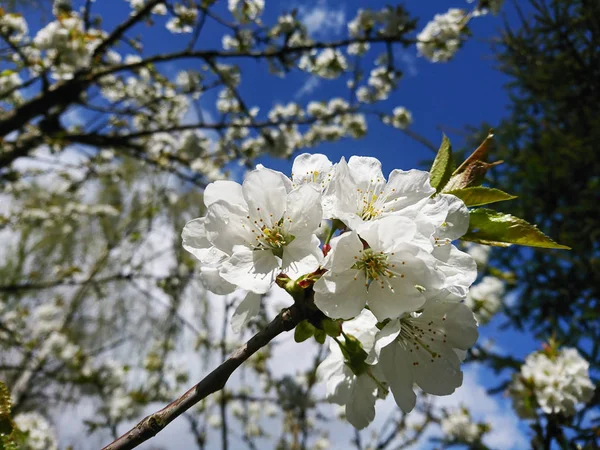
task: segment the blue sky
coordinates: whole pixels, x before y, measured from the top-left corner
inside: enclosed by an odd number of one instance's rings
[[[406,71],[398,89],[381,107],[389,111],[396,106],[404,106],[412,112],[414,120],[412,129],[434,143],[440,143],[442,129],[451,139],[456,147],[461,147],[462,139],[454,130],[461,130],[468,125],[477,125],[483,122],[496,123],[507,115],[508,97],[504,85],[510,80],[496,69],[489,41],[498,34],[504,19],[513,24],[518,22],[512,2],[506,2],[504,16],[473,19],[470,27],[474,35],[450,63],[433,64],[417,56],[415,47],[400,51],[399,66]],[[423,168],[422,161],[433,157],[432,152],[396,129],[384,125],[375,120],[369,120],[369,134],[361,140],[346,140],[321,146],[311,151],[327,154],[334,161],[343,156],[360,155],[377,157],[381,160],[386,174],[395,168]],[[340,81],[321,81],[315,85],[310,93],[303,95],[299,94],[311,76],[296,72],[284,80],[265,76],[264,66],[260,68],[254,61],[247,61],[241,64],[243,79],[240,92],[250,106],[257,105],[265,115],[274,104],[295,101],[304,104],[313,99],[326,99],[338,95],[347,98],[347,91]],[[387,2],[365,1],[314,0],[293,4],[322,40],[335,40],[346,36],[345,23],[353,18],[358,8],[367,6],[373,8],[383,7]],[[540,345],[527,334],[498,330],[505,319],[498,317],[481,329],[481,338],[492,338],[500,351],[507,351],[518,357],[524,357]],[[142,24],[135,31],[144,38],[146,54],[171,51],[182,47],[188,36],[174,36],[160,27],[149,28]],[[470,8],[466,0],[450,1],[433,0],[425,1],[409,0],[404,3],[412,13],[420,18],[419,30],[437,13],[443,12],[452,7]],[[130,7],[122,0],[97,0],[94,10],[102,15],[105,29],[110,30],[129,14]],[[219,48],[221,31],[215,26],[208,25],[199,44],[199,48]],[[278,14],[290,8],[290,2],[267,1],[266,12],[263,17],[264,23],[272,23]],[[470,376],[474,386],[492,387],[498,384],[486,368],[478,368]],[[264,158],[259,162],[289,173],[293,162]],[[168,72],[175,73],[183,68],[192,68],[201,63],[189,61],[163,68]],[[214,114],[215,95],[209,94],[203,102],[203,107]],[[497,406],[503,411],[511,408],[506,400],[497,396]],[[471,394],[463,392],[462,397],[482,395],[475,389]],[[216,8],[225,11],[223,2]],[[525,433],[525,428],[520,426],[520,431]],[[35,18],[31,28],[35,30]]]

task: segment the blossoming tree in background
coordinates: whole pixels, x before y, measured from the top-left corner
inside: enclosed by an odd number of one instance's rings
[[[260,157],[287,158],[327,142],[363,137],[375,119],[432,146],[409,129],[413,116],[405,107],[385,104],[401,78],[396,49],[414,46],[430,62],[448,62],[469,36],[468,23],[498,11],[502,2],[482,1],[437,15],[423,29],[403,6],[359,9],[341,40],[316,40],[296,9],[269,19],[262,0],[199,1],[127,0],[125,14],[108,27],[92,2],[54,1],[51,18],[38,27],[31,17],[0,6],[0,179],[1,199],[0,323],[1,367],[0,441],[3,448],[52,449],[80,445],[83,430],[96,447],[131,448],[155,435],[179,415],[197,449],[212,448],[217,438],[222,448],[324,448],[342,439],[329,430],[332,422],[354,426],[353,446],[404,447],[428,439],[426,432],[439,424],[449,443],[483,445],[489,425],[475,422],[465,409],[439,412],[432,397],[452,394],[462,383],[461,362],[493,356],[476,343],[479,327],[501,308],[504,287],[515,280],[487,265],[487,245],[559,246],[526,222],[480,206],[514,197],[480,185],[490,164],[484,161],[489,139],[458,168],[454,166],[449,141],[445,138],[430,172],[393,170],[386,179],[377,160],[361,154],[332,164],[325,155],[304,153],[296,158],[290,175],[255,164]],[[554,348],[526,364],[509,389],[520,411],[553,417],[532,427],[538,439],[593,395],[587,366],[576,352]],[[299,74],[346,85],[346,94],[258,109],[242,82],[249,69],[289,81]],[[278,334],[292,330],[296,341],[313,341],[316,351],[309,367],[283,373],[274,365]],[[393,425],[368,437],[359,431],[374,421],[377,401],[391,394],[397,406],[387,421]],[[172,35],[178,45],[157,53],[144,39],[156,30]],[[547,392],[556,382],[565,388],[557,398]],[[124,435],[131,424],[170,401]],[[326,401],[342,406],[336,416],[325,405]],[[531,365],[554,371],[544,379]],[[275,291],[287,298],[282,305],[273,299]]]

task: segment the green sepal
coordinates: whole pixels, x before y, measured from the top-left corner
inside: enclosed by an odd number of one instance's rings
[[[450,141],[446,135],[443,135],[443,139],[432,165],[430,172],[430,183],[432,187],[436,189],[436,193],[441,192],[448,182],[454,170],[454,164],[452,154],[452,149]]]
[[[570,247],[559,244],[554,241],[543,233],[535,226],[522,219],[507,214],[484,208],[479,208],[470,211],[470,223],[468,232],[460,239],[486,245],[507,247],[513,244],[534,247],[558,249],[570,249]]]
[[[498,189],[479,186],[470,187],[449,191],[445,191],[445,193],[454,195],[459,198],[469,207],[480,206],[497,202],[511,200],[518,197],[509,194]]]
[[[322,320],[321,325],[321,326],[323,330],[328,335],[332,337],[338,337],[341,333],[342,329],[340,323],[334,320],[327,318]]]
[[[322,330],[316,329],[315,328],[314,336],[315,340],[320,344],[324,344],[326,340],[327,336],[326,332]]]
[[[304,341],[308,339],[314,335],[317,330],[315,327],[306,320],[304,320],[297,325],[294,332],[294,340],[299,343]]]

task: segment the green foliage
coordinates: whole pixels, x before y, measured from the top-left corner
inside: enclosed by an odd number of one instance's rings
[[[454,169],[454,164],[452,154],[452,147],[449,139],[444,134],[443,139],[430,171],[431,175],[430,183],[436,189],[436,193],[439,193],[447,184]]]
[[[539,230],[536,226],[514,216],[484,208],[479,208],[470,211],[470,224],[468,232],[461,238],[464,240],[475,242],[480,244],[507,247],[513,244],[535,247],[559,249],[569,249],[569,247],[559,244],[555,242]]]
[[[465,205],[470,207],[479,206],[504,201],[516,199],[517,197],[506,193],[498,189],[478,186],[459,189],[447,192],[447,193],[454,195],[464,201]]]
[[[598,220],[598,194],[600,190],[600,153],[597,148],[600,137],[600,35],[598,25],[600,2],[584,0],[530,0],[523,5],[521,26],[506,30],[496,51],[501,70],[512,79],[509,87],[512,100],[509,117],[496,127],[494,158],[507,160],[507,164],[493,170],[491,185],[518,195],[519,201],[505,203],[503,210],[537,225],[555,239],[573,249],[568,252],[522,252],[517,247],[493,253],[492,263],[513,271],[519,281],[519,294],[515,304],[506,311],[517,326],[532,330],[544,338],[553,334],[566,345],[574,345],[596,368],[600,363],[600,224]],[[481,128],[483,134],[490,126],[485,123]],[[592,345],[580,345],[587,340]]]
[[[9,390],[4,383],[0,381],[0,450],[15,450],[18,448],[17,443],[17,436],[18,432],[12,419],[11,412],[11,399]]]

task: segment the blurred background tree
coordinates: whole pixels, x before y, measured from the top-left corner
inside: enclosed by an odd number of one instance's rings
[[[600,187],[600,66],[600,2],[585,0],[529,0],[533,13],[522,13],[520,27],[506,27],[495,49],[500,70],[509,75],[510,115],[495,127],[496,142],[493,157],[507,162],[494,170],[494,185],[518,195],[520,200],[503,204],[502,209],[537,224],[557,240],[573,248],[568,252],[525,251],[515,248],[493,253],[497,261],[513,271],[519,280],[516,305],[506,310],[513,323],[520,327],[531,327],[541,336],[554,335],[564,344],[578,345],[587,358],[598,363],[600,340],[600,228],[598,210]],[[486,132],[490,125],[484,124]]]
[[[509,115],[498,124],[485,123],[470,142],[474,146],[492,127],[496,133],[492,159],[506,161],[491,172],[492,185],[519,196],[518,200],[502,204],[499,209],[534,223],[562,243],[573,248],[570,252],[532,251],[515,247],[492,252],[491,266],[511,271],[517,281],[513,286],[514,303],[505,306],[506,326],[533,332],[540,339],[554,338],[561,344],[575,347],[590,362],[597,386],[600,365],[600,223],[598,209],[600,197],[600,12],[600,2],[592,0],[530,0],[514,3],[520,15],[520,25],[506,25],[500,37],[493,45],[499,69],[511,79],[506,87],[510,96]],[[593,448],[598,448],[598,436],[583,427],[585,411],[573,423],[573,429]],[[548,434],[554,437],[557,429],[551,423],[561,419],[549,416]],[[588,408],[597,408],[600,397],[598,389]],[[507,367],[511,361],[498,359],[497,368]],[[542,439],[538,444],[542,448],[549,443]]]

